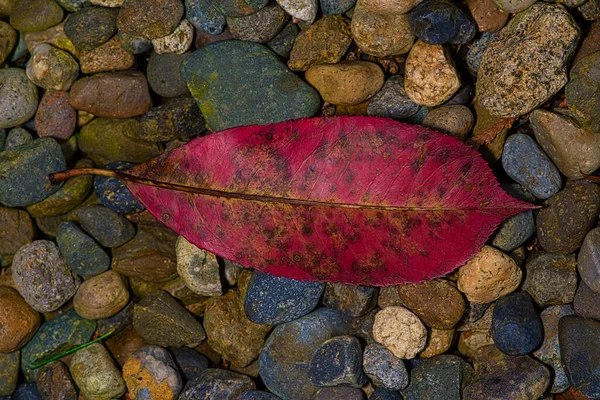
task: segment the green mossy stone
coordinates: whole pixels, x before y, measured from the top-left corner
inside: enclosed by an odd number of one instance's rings
[[[0,396],[9,396],[16,390],[19,375],[20,357],[20,351],[19,350],[9,353],[0,353]]]
[[[47,29],[56,25],[62,21],[64,13],[63,9],[54,0],[18,0],[15,5],[10,15],[10,24],[16,29],[23,32],[38,32]]]
[[[87,278],[95,276],[107,270],[110,266],[110,257],[103,249],[74,222],[63,222],[58,227],[56,233],[56,239],[61,253],[70,270],[80,276]]]

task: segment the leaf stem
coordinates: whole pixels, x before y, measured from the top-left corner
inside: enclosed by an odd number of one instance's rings
[[[54,184],[70,178],[85,175],[94,175],[119,178],[120,173],[119,175],[118,171],[89,167],[91,168],[79,168],[62,171],[53,173],[47,176],[52,184]]]

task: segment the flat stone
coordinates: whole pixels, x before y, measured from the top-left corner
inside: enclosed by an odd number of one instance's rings
[[[465,140],[474,125],[474,118],[473,114],[467,106],[461,105],[446,105],[431,110],[423,120],[423,126],[428,127],[457,138],[461,140]]]
[[[118,398],[122,396],[126,393],[127,389],[120,370],[116,366],[110,355],[103,345],[99,343],[95,343],[91,345],[75,352],[70,362],[69,369],[74,381],[81,392],[88,400],[100,400],[112,398]]]
[[[461,358],[455,355],[440,355],[427,360],[412,370],[410,375],[410,385],[402,392],[404,399],[425,399],[430,400],[461,399],[461,389],[472,380],[473,370],[471,366]]]
[[[382,344],[392,352],[396,357],[404,359],[410,359],[415,357],[426,345],[427,333],[426,328],[418,317],[406,308],[397,306],[391,306],[379,311],[376,315],[373,327],[373,336],[377,342]]]
[[[546,253],[535,253],[527,259],[526,264],[525,281],[522,288],[530,294],[538,305],[542,307],[550,305],[559,305],[573,302],[577,286],[577,266],[576,259],[574,254],[567,255]]]
[[[600,240],[600,228],[594,228],[587,233],[581,246],[577,261],[577,269],[583,281],[592,291],[600,293],[600,257],[598,243]]]
[[[205,121],[195,101],[190,96],[178,98],[170,99],[160,106],[152,108],[139,117],[136,132],[135,130],[134,137],[147,142],[155,142],[168,141],[177,139],[187,141],[196,136],[199,136],[205,133]]]
[[[493,237],[491,245],[503,251],[508,252],[512,251],[524,244],[536,231],[535,221],[532,210],[530,210],[510,217],[501,223]],[[517,184],[509,184],[507,185],[501,185],[504,190],[512,196],[524,201],[527,201],[531,203],[535,203],[535,197],[521,186]]]
[[[255,13],[244,17],[231,17],[227,18],[227,24],[232,35],[235,39],[244,40],[260,43],[265,43],[274,38],[285,25],[288,16],[284,10],[276,3],[271,3]]]
[[[3,328],[0,332],[0,353],[11,353],[23,347],[32,337],[40,326],[40,316],[37,311],[30,307],[16,290],[7,286],[0,286],[0,323]]]
[[[150,86],[153,91],[162,97],[168,97],[168,98],[181,96],[189,93],[187,87],[186,83],[183,79],[180,73],[180,67],[187,54],[158,54],[154,52],[151,53],[146,72],[147,79]]]
[[[4,68],[0,70],[0,129],[5,128],[11,128],[23,124],[32,118],[37,110],[38,102],[38,92],[37,88],[34,84],[27,76],[25,70],[18,68]]]
[[[76,213],[81,227],[100,243],[103,247],[117,247],[123,245],[135,236],[135,227],[130,221],[117,213],[101,205],[90,205],[78,209]]]
[[[141,399],[148,398],[146,399],[158,398],[166,400],[175,400],[183,387],[182,379],[175,363],[172,357],[168,351],[158,346],[151,345],[147,345],[140,348],[129,357],[123,366],[123,374],[127,387],[128,391],[133,398]]]
[[[137,200],[121,180],[112,177],[94,176],[94,194],[102,205],[120,214],[131,214],[140,212],[145,210],[144,206]],[[125,170],[132,167],[132,163],[117,161],[105,165],[105,169],[110,169]]]
[[[107,270],[110,266],[111,261],[109,255],[90,237],[74,222],[64,222],[57,227],[56,236],[56,240],[60,250],[61,254],[70,270],[74,273],[85,278],[89,278],[97,275]]]
[[[212,368],[205,370],[190,380],[185,386],[177,400],[205,400],[222,398],[224,399],[229,398],[233,399],[238,398],[243,392],[255,389],[256,385],[249,377],[227,370]]]
[[[117,25],[119,30],[132,35],[144,37],[148,39],[157,39],[171,34],[176,28],[184,14],[184,6],[181,0],[156,0],[152,1],[142,0],[125,0],[118,14]]]

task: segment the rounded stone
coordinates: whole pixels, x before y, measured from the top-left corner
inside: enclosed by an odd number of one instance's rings
[[[227,18],[227,24],[233,37],[240,40],[244,40],[261,43],[265,43],[274,38],[285,25],[287,18],[286,13],[276,2],[266,6],[257,12],[253,14],[243,17],[231,17]]]
[[[585,285],[595,292],[600,293],[600,228],[594,228],[587,233],[582,244],[578,255],[577,264],[577,268],[580,276]]]
[[[354,336],[337,336],[322,343],[314,352],[311,361],[309,369],[309,377],[313,385],[318,386],[331,386],[346,385],[360,388],[366,383],[367,379],[362,370],[362,351],[360,343]]]
[[[123,375],[129,394],[136,399],[154,399],[175,400],[183,387],[182,379],[173,358],[167,350],[161,347],[152,345],[145,345],[134,352],[127,360],[123,366]]]
[[[176,28],[184,15],[184,6],[181,0],[126,0],[120,9],[117,20],[117,25],[119,30],[131,35],[144,37],[148,39],[157,39],[171,34]]]
[[[191,23],[187,20],[183,19],[174,31],[170,34],[166,36],[158,38],[152,40],[152,44],[155,52],[159,54],[171,53],[178,54],[182,54],[189,50],[194,40],[194,29]]]
[[[148,51],[152,50],[152,41],[149,39],[143,37],[125,33],[119,30],[118,34],[118,38],[122,48],[131,54],[135,55],[142,54]]]
[[[372,382],[378,388],[383,388],[395,391],[403,390],[409,384],[409,375],[403,361],[397,357],[389,350],[384,346],[380,344],[370,344],[365,347],[363,355],[363,370]]]
[[[285,59],[289,59],[292,48],[295,40],[300,31],[297,25],[292,22],[288,22],[280,32],[271,40],[266,44],[270,49],[281,57]]]
[[[119,274],[113,270],[109,270],[86,280],[82,283],[74,297],[73,301],[74,307],[78,314],[87,319],[94,319],[107,318],[114,315],[126,306],[129,300],[129,291],[125,279]]]
[[[196,376],[186,384],[177,400],[217,399],[222,398],[238,399],[243,392],[255,389],[256,385],[248,376],[222,369],[209,368]]]
[[[504,144],[504,150],[502,154],[502,165],[506,173],[513,179],[538,198],[542,199],[546,199],[552,196],[562,188],[562,182],[559,171],[548,157],[537,144],[534,139],[525,134],[517,133],[509,137]]]
[[[252,14],[258,11],[265,6],[268,2],[268,0],[213,0],[214,6],[220,14],[229,17],[240,17]],[[206,33],[216,34],[221,32],[214,33],[208,32]]]
[[[186,56],[185,54],[158,54],[154,52],[150,55],[146,73],[148,82],[153,91],[162,97],[176,97],[184,95],[188,93],[187,86],[180,73],[180,66]]]
[[[533,0],[493,0],[497,7],[507,13],[517,13],[525,10],[537,1]]]
[[[500,351],[509,355],[524,355],[530,353],[542,343],[543,337],[543,329],[541,320],[535,311],[534,304],[530,295],[526,292],[516,292],[503,297],[498,300],[494,309],[492,325],[492,333],[494,342]]]
[[[117,35],[99,46],[91,50],[82,51],[80,55],[80,67],[83,74],[89,75],[101,72],[129,70],[134,65],[135,57],[122,47],[119,39]]]
[[[484,246],[479,253],[458,269],[458,274],[457,287],[467,298],[470,302],[479,304],[492,302],[503,296],[513,292],[521,284],[522,272],[513,259],[502,252],[490,246]]]
[[[491,241],[491,245],[505,252],[509,252],[514,250],[525,243],[536,231],[535,222],[532,209],[530,210],[510,217],[501,223]],[[535,197],[521,186],[517,184],[508,184],[506,185],[501,185],[506,192],[515,198],[532,203],[535,203]]]
[[[112,357],[102,344],[95,343],[78,351],[77,350],[71,359],[69,368],[74,381],[81,392],[88,400],[100,400],[118,398],[122,396],[126,393],[127,389],[124,381],[121,372],[114,363]]]
[[[226,24],[226,20],[224,15],[217,11],[214,0],[185,0],[185,13],[186,17],[198,31],[204,32],[211,35],[217,35],[223,32]]]
[[[117,31],[116,21],[118,10],[104,7],[89,6],[91,7],[85,7],[69,16],[64,25],[64,31],[66,35],[73,43],[78,50],[91,50],[101,45],[109,40]]]
[[[324,100],[332,104],[339,105],[355,105],[367,100],[377,93],[383,85],[384,81],[384,74],[381,68],[377,64],[364,61],[345,61],[337,64],[315,65],[306,70],[305,79],[318,90]]]
[[[567,254],[575,252],[581,246],[588,231],[592,228],[600,213],[600,189],[596,184],[588,182],[580,183],[575,182],[553,196],[545,202],[544,207],[537,214],[537,236],[539,244],[548,252]]]
[[[448,351],[453,345],[455,334],[455,329],[439,330],[441,329],[430,328],[426,347],[419,354],[419,358],[431,358],[444,353]]]
[[[83,229],[91,235],[103,246],[108,247],[117,247],[123,245],[134,237],[135,233],[135,228],[133,224],[125,218],[117,213],[101,205],[90,205],[78,209],[77,216]]]
[[[355,6],[356,0],[320,0],[320,7],[324,15],[337,15],[346,13],[349,10]]]
[[[42,367],[36,375],[36,379],[35,384],[43,399],[77,400],[78,398],[77,390],[72,379],[69,371],[66,365],[60,361],[54,361]]]
[[[385,82],[382,88],[370,100],[367,108],[368,116],[385,117],[400,120],[408,118],[417,113],[421,107],[407,97],[404,87],[404,79],[402,75],[393,75]]]
[[[461,82],[453,61],[448,51],[442,45],[430,45],[418,40],[412,48],[406,60],[405,69],[405,89],[408,96],[415,103],[429,107],[434,107],[443,103],[451,98],[456,92],[460,88]]]
[[[209,362],[208,358],[195,349],[184,346],[182,347],[173,347],[169,348],[169,351],[172,356],[176,366],[181,373],[183,383],[185,383],[209,367]]]
[[[254,390],[250,390],[252,391],[246,391],[242,393],[238,399],[239,400],[278,400],[281,399],[277,396],[271,393],[262,391]]]
[[[574,298],[573,305],[576,314],[581,317],[594,319],[596,320],[600,320],[600,293],[593,290],[582,280],[580,282]]]
[[[16,351],[25,345],[33,336],[39,327],[41,319],[37,311],[30,307],[16,290],[7,286],[0,286],[0,325],[3,327],[0,331],[0,353],[8,353]]]
[[[73,222],[63,222],[58,227],[56,231],[56,240],[62,255],[66,263],[72,272],[85,278],[90,278],[99,274],[107,270],[110,266],[110,257],[95,241],[84,232]]]
[[[360,0],[360,5],[374,12],[378,12],[384,14],[406,14],[424,0]]]
[[[20,247],[33,241],[35,233],[34,225],[30,216],[27,212],[14,208],[0,207],[0,258],[8,256],[12,259],[12,255],[18,251]]]
[[[16,45],[18,41],[18,36],[17,32],[11,25],[4,21],[0,21],[0,64],[1,66],[11,53],[13,49]]]
[[[423,122],[423,126],[434,129],[455,137],[461,140],[465,140],[474,125],[474,117],[472,112],[467,106],[461,105],[449,105],[436,108],[430,111],[424,119]]]
[[[32,134],[25,129],[20,127],[16,127],[11,129],[8,133],[4,144],[5,146],[4,150],[6,151],[15,149],[23,145],[29,144],[33,142],[33,138]]]
[[[44,94],[39,104],[35,117],[35,123],[38,135],[41,137],[51,137],[62,142],[67,141],[75,131],[77,123],[77,112],[69,105],[68,100],[69,96],[68,92],[48,90]]]
[[[574,115],[580,124],[585,128],[595,132],[600,131],[600,107],[594,102],[588,100],[596,97],[600,90],[600,79],[598,65],[600,58],[600,52],[596,51],[581,58],[570,70],[570,80],[565,89],[565,97],[570,110]]]
[[[38,104],[38,89],[34,84],[27,76],[25,70],[18,68],[6,68],[0,70],[0,129],[5,128],[11,128],[22,124],[30,120],[35,114]]]
[[[220,275],[220,267],[216,257],[213,253],[200,249],[188,241],[183,236],[179,236],[176,243],[177,269],[179,275],[191,291],[202,296],[221,296],[222,292],[222,287]]]
[[[425,347],[427,338],[427,330],[419,318],[406,308],[398,306],[391,306],[377,312],[373,326],[373,336],[376,341],[386,347],[397,357],[403,359],[409,359],[413,358]]]
[[[185,97],[170,99],[160,106],[152,108],[146,112],[139,118],[134,137],[147,142],[159,142],[175,140],[189,141],[193,137],[202,135],[205,131],[205,121],[196,103],[192,97]]]
[[[577,286],[577,266],[576,259],[574,254],[568,255],[545,253],[535,253],[526,260],[525,274],[526,278],[522,288],[530,294],[538,305],[542,307],[550,305],[559,305],[573,302]]]
[[[327,307],[335,309],[351,317],[359,317],[365,315],[375,308],[377,301],[378,292],[376,288],[368,286],[359,286],[339,284],[333,284],[327,283],[323,299],[323,304]]]
[[[0,399],[5,400],[12,400],[11,394],[15,393],[19,379],[20,355],[19,351],[8,353],[0,353]]]
[[[474,374],[471,366],[459,356],[447,354],[431,358],[426,360],[415,368],[411,370],[410,384],[402,393],[405,399],[423,399],[432,400],[455,399],[461,399],[462,388],[470,383]]]
[[[12,400],[43,400],[34,382],[30,382],[28,383],[21,383],[17,388],[12,397]]]
[[[318,0],[276,0],[279,5],[290,15],[295,18],[303,22],[310,24],[314,21],[317,15],[318,9]]]
[[[10,14],[10,24],[16,29],[22,32],[39,32],[54,26],[62,21],[64,13],[63,9],[54,0],[17,0]]]
[[[59,248],[52,242],[45,240],[37,240],[20,248],[14,256],[12,267],[12,273],[16,288],[30,306],[38,312],[48,312],[56,310],[71,298],[77,290],[80,280],[73,275],[60,254]]]
[[[414,33],[419,39],[428,44],[437,45],[448,43],[457,44],[465,44],[471,41],[474,37],[477,31],[475,23],[457,7],[454,3],[448,0],[425,0],[418,5],[410,12],[409,21],[411,27]]]
[[[506,23],[509,17],[509,14],[497,8],[497,7],[492,0],[467,0],[467,5],[471,15],[475,21],[478,27],[478,30],[482,32],[495,32],[502,28]]]

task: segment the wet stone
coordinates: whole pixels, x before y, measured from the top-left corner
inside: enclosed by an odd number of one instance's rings
[[[324,15],[336,15],[343,14],[355,6],[356,0],[320,0],[320,7]]]
[[[414,33],[419,39],[428,44],[435,45],[448,43],[457,44],[464,44],[470,42],[474,37],[477,31],[476,24],[452,2],[447,0],[425,0],[414,8],[410,13],[409,22]]]
[[[324,289],[324,283],[301,281],[271,275],[256,270],[252,275],[246,294],[244,308],[248,319],[259,324],[278,325],[295,320],[311,312],[317,306]]]
[[[133,224],[121,215],[101,205],[90,205],[78,209],[76,213],[81,227],[104,247],[117,247],[123,245],[135,236],[135,228]]]
[[[360,343],[354,336],[337,336],[326,341],[317,348],[313,354],[309,370],[309,376],[312,384],[316,386],[331,386],[346,385],[359,388],[366,384],[367,378],[362,369],[362,351]]]
[[[425,399],[430,400],[461,399],[461,389],[472,380],[473,370],[469,364],[460,357],[453,355],[440,355],[426,360],[411,371],[410,378],[410,384],[402,393],[404,399],[410,400]]]
[[[64,29],[65,34],[73,43],[78,50],[91,50],[101,45],[109,40],[117,31],[116,19],[119,10],[103,7],[89,6],[77,11],[70,15],[65,24]]]
[[[186,141],[205,132],[205,121],[195,101],[190,97],[182,97],[170,100],[162,105],[149,110],[139,117],[135,137],[145,141],[154,142],[168,141],[176,139],[180,139]]]
[[[127,360],[123,366],[123,376],[125,380],[129,394],[134,398],[139,399],[147,399],[158,398],[166,400],[175,400],[183,386],[182,378],[172,357],[168,351],[158,346],[146,345],[134,352]]]
[[[491,243],[494,247],[507,252],[512,251],[522,245],[535,233],[536,229],[535,222],[532,209],[528,211],[512,216],[501,223],[494,236]],[[525,190],[518,184],[511,184],[501,186],[508,194],[521,200],[527,201],[531,203],[535,203],[535,197],[530,193]]]
[[[184,6],[182,0],[157,0],[153,1],[141,0],[126,0],[120,9],[117,20],[117,25],[119,30],[132,35],[144,37],[151,40],[163,37],[172,33],[178,25],[184,14]]]
[[[114,315],[125,307],[129,300],[129,290],[125,279],[112,269],[101,274],[92,277],[84,281],[79,288],[73,300],[74,307],[78,314],[87,319],[94,319],[107,318]]]
[[[32,118],[35,114],[38,104],[38,91],[36,86],[29,79],[26,74],[25,70],[18,68],[4,68],[0,70],[0,128],[11,128],[23,124]]]
[[[255,384],[249,377],[241,374],[226,370],[213,368],[210,368],[203,371],[188,382],[179,396],[177,400],[205,400],[222,398],[225,399],[229,398],[233,399],[238,398],[243,392],[255,389]]]
[[[297,25],[289,21],[278,34],[266,44],[271,50],[281,57],[287,59],[289,58],[295,39],[300,31]]]
[[[368,377],[376,387],[396,391],[404,389],[409,384],[409,375],[403,361],[395,356],[384,346],[380,344],[370,344],[365,347],[363,355],[363,369]]]
[[[94,191],[101,204],[111,210],[124,215],[143,211],[144,207],[138,202],[122,181],[116,178],[96,176],[94,179]],[[130,168],[134,164],[123,162],[115,162],[104,166],[108,169],[115,169],[124,170]]]
[[[218,12],[214,5],[216,0],[185,0],[185,13],[187,18],[197,30],[213,35],[217,35],[223,32],[226,23],[226,19],[222,14]]]
[[[37,240],[20,248],[13,258],[12,273],[16,288],[31,307],[40,312],[47,312],[56,310],[74,295],[79,285],[80,281],[70,270],[60,254],[59,249],[54,243],[46,240]]]
[[[10,24],[16,29],[22,32],[38,32],[54,26],[61,22],[64,14],[63,10],[54,0],[20,0],[15,2],[14,6],[10,14]]]
[[[196,350],[185,346],[180,347],[173,347],[169,348],[169,351],[172,356],[177,368],[181,373],[182,381],[184,384],[203,371],[209,367],[209,359]]]
[[[231,17],[227,18],[227,24],[231,33],[235,39],[244,40],[261,43],[266,43],[275,37],[284,26],[287,19],[287,15],[277,3],[273,3],[263,8],[257,12],[248,16],[235,18]]]
[[[36,380],[35,384],[43,399],[77,400],[78,398],[77,390],[72,379],[69,371],[66,365],[60,361],[54,361],[40,368],[36,375]]]
[[[72,222],[65,222],[58,226],[56,234],[56,240],[62,255],[68,267],[75,273],[85,278],[93,277],[107,270],[110,266],[110,257],[103,249],[76,224]]]
[[[240,17],[252,14],[258,11],[265,6],[268,2],[268,0],[214,0],[214,7],[222,14],[228,17]]]
[[[508,355],[524,355],[530,353],[542,343],[543,335],[542,323],[534,308],[534,305],[530,295],[526,292],[516,292],[503,297],[498,300],[494,309],[492,325],[492,331],[494,342],[499,350]]]
[[[80,64],[81,72],[88,75],[102,72],[127,70],[133,66],[135,61],[135,57],[123,48],[117,34],[105,43],[89,51],[82,51],[80,55]]]
[[[587,233],[600,214],[600,188],[594,183],[576,183],[567,187],[545,202],[544,206],[537,215],[537,235],[539,243],[546,251],[555,253],[566,254],[575,252],[582,244]]]
[[[375,308],[377,301],[377,296],[378,292],[376,288],[368,286],[358,286],[339,284],[332,284],[328,283],[325,289],[325,293],[323,299],[323,304],[327,307],[337,310],[351,317],[358,317],[366,314]]]
[[[341,387],[325,387],[318,390],[313,400],[366,400],[366,396],[362,390],[357,388],[340,386]]]
[[[579,284],[574,300],[573,305],[576,314],[581,317],[587,318],[591,318],[596,320],[600,320],[600,293],[593,290],[582,280]]]
[[[573,302],[577,286],[577,266],[576,259],[574,254],[566,255],[547,253],[535,253],[526,260],[525,274],[526,278],[523,286],[523,290],[527,291],[533,298],[538,305],[542,306],[566,304]]]
[[[415,357],[426,345],[427,331],[420,319],[413,313],[406,308],[398,306],[390,306],[378,312],[373,325],[373,337],[378,343],[382,344],[392,352],[397,357],[403,359],[410,359]]]
[[[168,98],[181,96],[187,94],[188,90],[185,82],[181,76],[180,71],[180,66],[187,54],[158,54],[153,52],[150,56],[146,73],[149,85],[154,92],[163,97],[168,97]]]
[[[167,292],[160,290],[143,298],[139,303],[134,306],[134,316],[133,325],[137,333],[145,339],[148,343],[158,345],[163,347],[188,345],[189,346],[196,346],[206,338],[205,331],[197,320],[170,295]]]
[[[124,381],[121,372],[114,363],[109,353],[101,343],[95,343],[74,353],[69,366],[70,372],[81,393],[89,400],[101,400],[121,397],[126,393],[127,389]]]
[[[402,120],[412,116],[418,112],[421,106],[413,102],[406,94],[404,87],[404,77],[401,75],[393,75],[386,81],[381,89],[370,100],[367,110],[369,116],[384,117],[391,118],[397,120]]]
[[[192,291],[197,294],[205,296],[221,296],[222,292],[222,287],[220,273],[220,267],[215,255],[205,250],[200,249],[188,241],[182,236],[178,236],[176,244],[177,270],[179,275],[184,281],[186,286]]]
[[[506,141],[502,155],[502,165],[506,173],[513,179],[538,198],[543,199],[547,199],[559,191],[562,185],[560,174],[552,162],[535,141],[534,139],[527,135],[521,133],[517,133],[509,137]]]
[[[77,119],[77,115],[74,109],[69,105],[68,100],[69,96],[68,92],[62,91],[46,91],[41,100],[37,111],[35,115],[35,123],[38,135],[42,137],[48,136],[62,142],[68,140],[74,132],[76,128]]]

